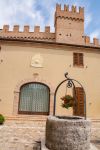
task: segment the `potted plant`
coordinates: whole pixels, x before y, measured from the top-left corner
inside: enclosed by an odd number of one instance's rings
[[[5,119],[3,115],[1,113],[0,116],[0,124],[2,125],[4,123]]]
[[[70,95],[66,95],[62,97],[61,98],[62,102],[63,100],[62,104],[62,108],[63,107],[67,109],[71,107],[73,107],[74,103],[74,98]]]

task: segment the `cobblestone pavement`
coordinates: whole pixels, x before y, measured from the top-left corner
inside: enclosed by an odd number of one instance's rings
[[[39,122],[33,121],[28,121],[30,122],[24,121],[25,122],[19,121],[9,121],[4,124],[5,125],[0,125],[0,150],[37,150],[36,148],[37,142],[35,141],[40,141],[41,137],[43,138],[45,133],[45,121],[37,121]],[[100,122],[96,122],[92,124],[91,140],[95,145],[98,149],[99,150],[100,150]]]
[[[5,123],[4,125],[0,126],[0,150],[33,150],[33,146],[35,150],[36,145],[36,141],[40,141],[40,138],[44,136],[45,126],[45,122],[16,122],[15,123],[10,121],[10,122]]]

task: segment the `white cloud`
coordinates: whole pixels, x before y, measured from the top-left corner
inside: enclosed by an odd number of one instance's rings
[[[90,34],[90,38],[92,42],[93,40],[93,38],[99,38],[100,36],[100,29],[99,29],[97,30],[96,30],[91,33]]]
[[[36,13],[34,8],[36,0],[27,0],[29,1],[21,0],[22,1],[18,0],[2,0],[4,1],[0,1],[0,27],[1,29],[3,25],[6,24],[10,24],[11,26],[15,24],[23,25],[24,24],[27,22],[28,23],[31,23],[32,21],[32,24],[34,19],[35,21],[37,17],[40,18],[42,18],[42,16],[40,17],[40,15],[38,11]],[[27,21],[26,20],[27,17]]]
[[[32,31],[34,27],[34,25],[38,25],[42,27],[40,28],[43,30],[45,25],[50,25],[51,29],[51,31],[54,31],[54,18],[55,4],[57,3],[61,3],[63,7],[64,2],[66,5],[66,0],[46,0],[0,0],[0,27],[1,29],[4,24],[8,24],[11,26],[11,30],[13,25],[18,24],[20,25],[22,31],[24,25],[29,25],[31,29],[30,31]],[[91,29],[91,26],[90,26],[93,19],[92,12],[90,12],[90,6],[88,1],[87,3],[87,0],[82,1],[76,0],[67,0],[67,4],[72,5],[74,4],[75,5],[78,7],[81,6],[81,7],[85,7],[85,30],[88,31],[88,29]],[[100,36],[100,34],[96,31],[94,31],[91,35],[93,38],[93,33],[96,33],[94,34],[96,37]]]
[[[90,24],[91,23],[93,19],[92,18],[92,14],[88,12],[87,14],[86,12],[85,19],[85,29],[87,29]]]
[[[28,1],[22,0],[4,0],[0,0],[0,27],[1,29],[4,24],[9,24],[10,26],[10,30],[12,30],[13,26],[13,25],[17,24],[19,25],[21,30],[22,30],[24,25],[26,24],[30,26],[30,31],[33,31],[34,25],[37,25],[41,26],[41,30],[44,30],[45,22],[48,24],[46,25],[52,25],[53,23],[54,11],[52,5],[53,7],[53,2],[46,0],[40,1],[42,0],[26,0]],[[45,10],[47,10],[46,14],[46,16],[48,12],[48,21],[46,21],[44,15],[43,16],[43,11]],[[36,8],[36,6],[39,4],[41,6],[40,8]],[[42,10],[43,8],[44,10]]]

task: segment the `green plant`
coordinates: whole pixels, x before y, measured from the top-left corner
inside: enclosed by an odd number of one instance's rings
[[[5,120],[4,116],[1,114],[0,115],[0,124],[3,124]]]
[[[70,95],[66,95],[62,97],[61,100],[63,101],[62,106],[63,107],[67,109],[70,107],[73,107],[74,103],[74,98]]]

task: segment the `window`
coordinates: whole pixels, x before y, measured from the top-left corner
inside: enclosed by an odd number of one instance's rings
[[[34,83],[28,83],[22,86],[20,90],[19,108],[19,114],[37,114],[48,115],[49,113],[49,106],[50,94],[50,90],[48,86],[44,84],[36,82],[32,82]]]
[[[76,66],[84,66],[83,61],[83,53],[73,53],[73,65]]]

